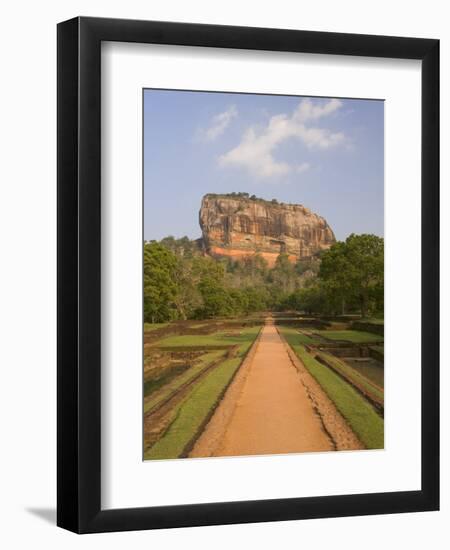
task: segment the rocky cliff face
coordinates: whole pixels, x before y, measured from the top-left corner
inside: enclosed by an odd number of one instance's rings
[[[199,217],[202,234],[202,245],[207,254],[218,257],[226,256],[236,259],[257,253],[264,257],[271,267],[275,264],[276,259],[280,253],[286,253],[293,262],[301,258],[310,257],[321,250],[329,248],[335,241],[335,236],[325,219],[301,205],[271,202],[260,199],[251,199],[246,196],[208,194],[203,197]]]

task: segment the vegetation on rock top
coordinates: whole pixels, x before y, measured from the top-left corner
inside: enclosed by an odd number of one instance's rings
[[[208,193],[202,198],[219,198],[241,200],[246,200],[259,202],[267,204],[276,205],[303,206],[301,204],[295,203],[287,203],[281,202],[274,198],[269,200],[270,199],[264,199],[253,194],[251,195],[245,192],[232,192],[230,193]]]

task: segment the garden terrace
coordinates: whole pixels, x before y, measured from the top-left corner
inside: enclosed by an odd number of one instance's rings
[[[206,321],[176,322],[154,330],[145,331],[152,336],[144,344],[144,459],[176,458],[185,456],[201,432],[227,388],[255,340],[261,328],[261,323],[254,319]]]
[[[338,320],[327,320],[327,327],[316,329],[302,324],[302,319],[292,317],[277,319],[277,325],[280,332],[307,369],[316,379],[366,446],[378,445],[382,434],[382,426],[384,411],[384,344],[382,335],[356,329],[355,325]],[[360,420],[366,416],[366,427]],[[374,413],[368,413],[370,408]],[[355,399],[355,392],[359,397]]]

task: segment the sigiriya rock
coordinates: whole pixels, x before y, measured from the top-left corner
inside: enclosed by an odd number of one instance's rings
[[[208,194],[203,197],[199,214],[199,220],[202,233],[202,248],[206,254],[216,257],[229,257],[235,260],[254,254],[258,254],[265,258],[269,266],[273,266],[280,253],[285,253],[293,263],[302,258],[310,258],[322,250],[328,249],[335,241],[334,233],[324,218],[300,204],[288,204],[260,199],[245,193],[235,193],[227,195]]]

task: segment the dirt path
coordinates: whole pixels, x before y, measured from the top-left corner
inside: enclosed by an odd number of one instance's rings
[[[326,432],[295,366],[292,362],[285,344],[280,337],[274,325],[268,320],[252,353],[241,369],[202,435],[198,440],[189,456],[194,457],[292,453],[299,452],[335,450],[334,443]]]

